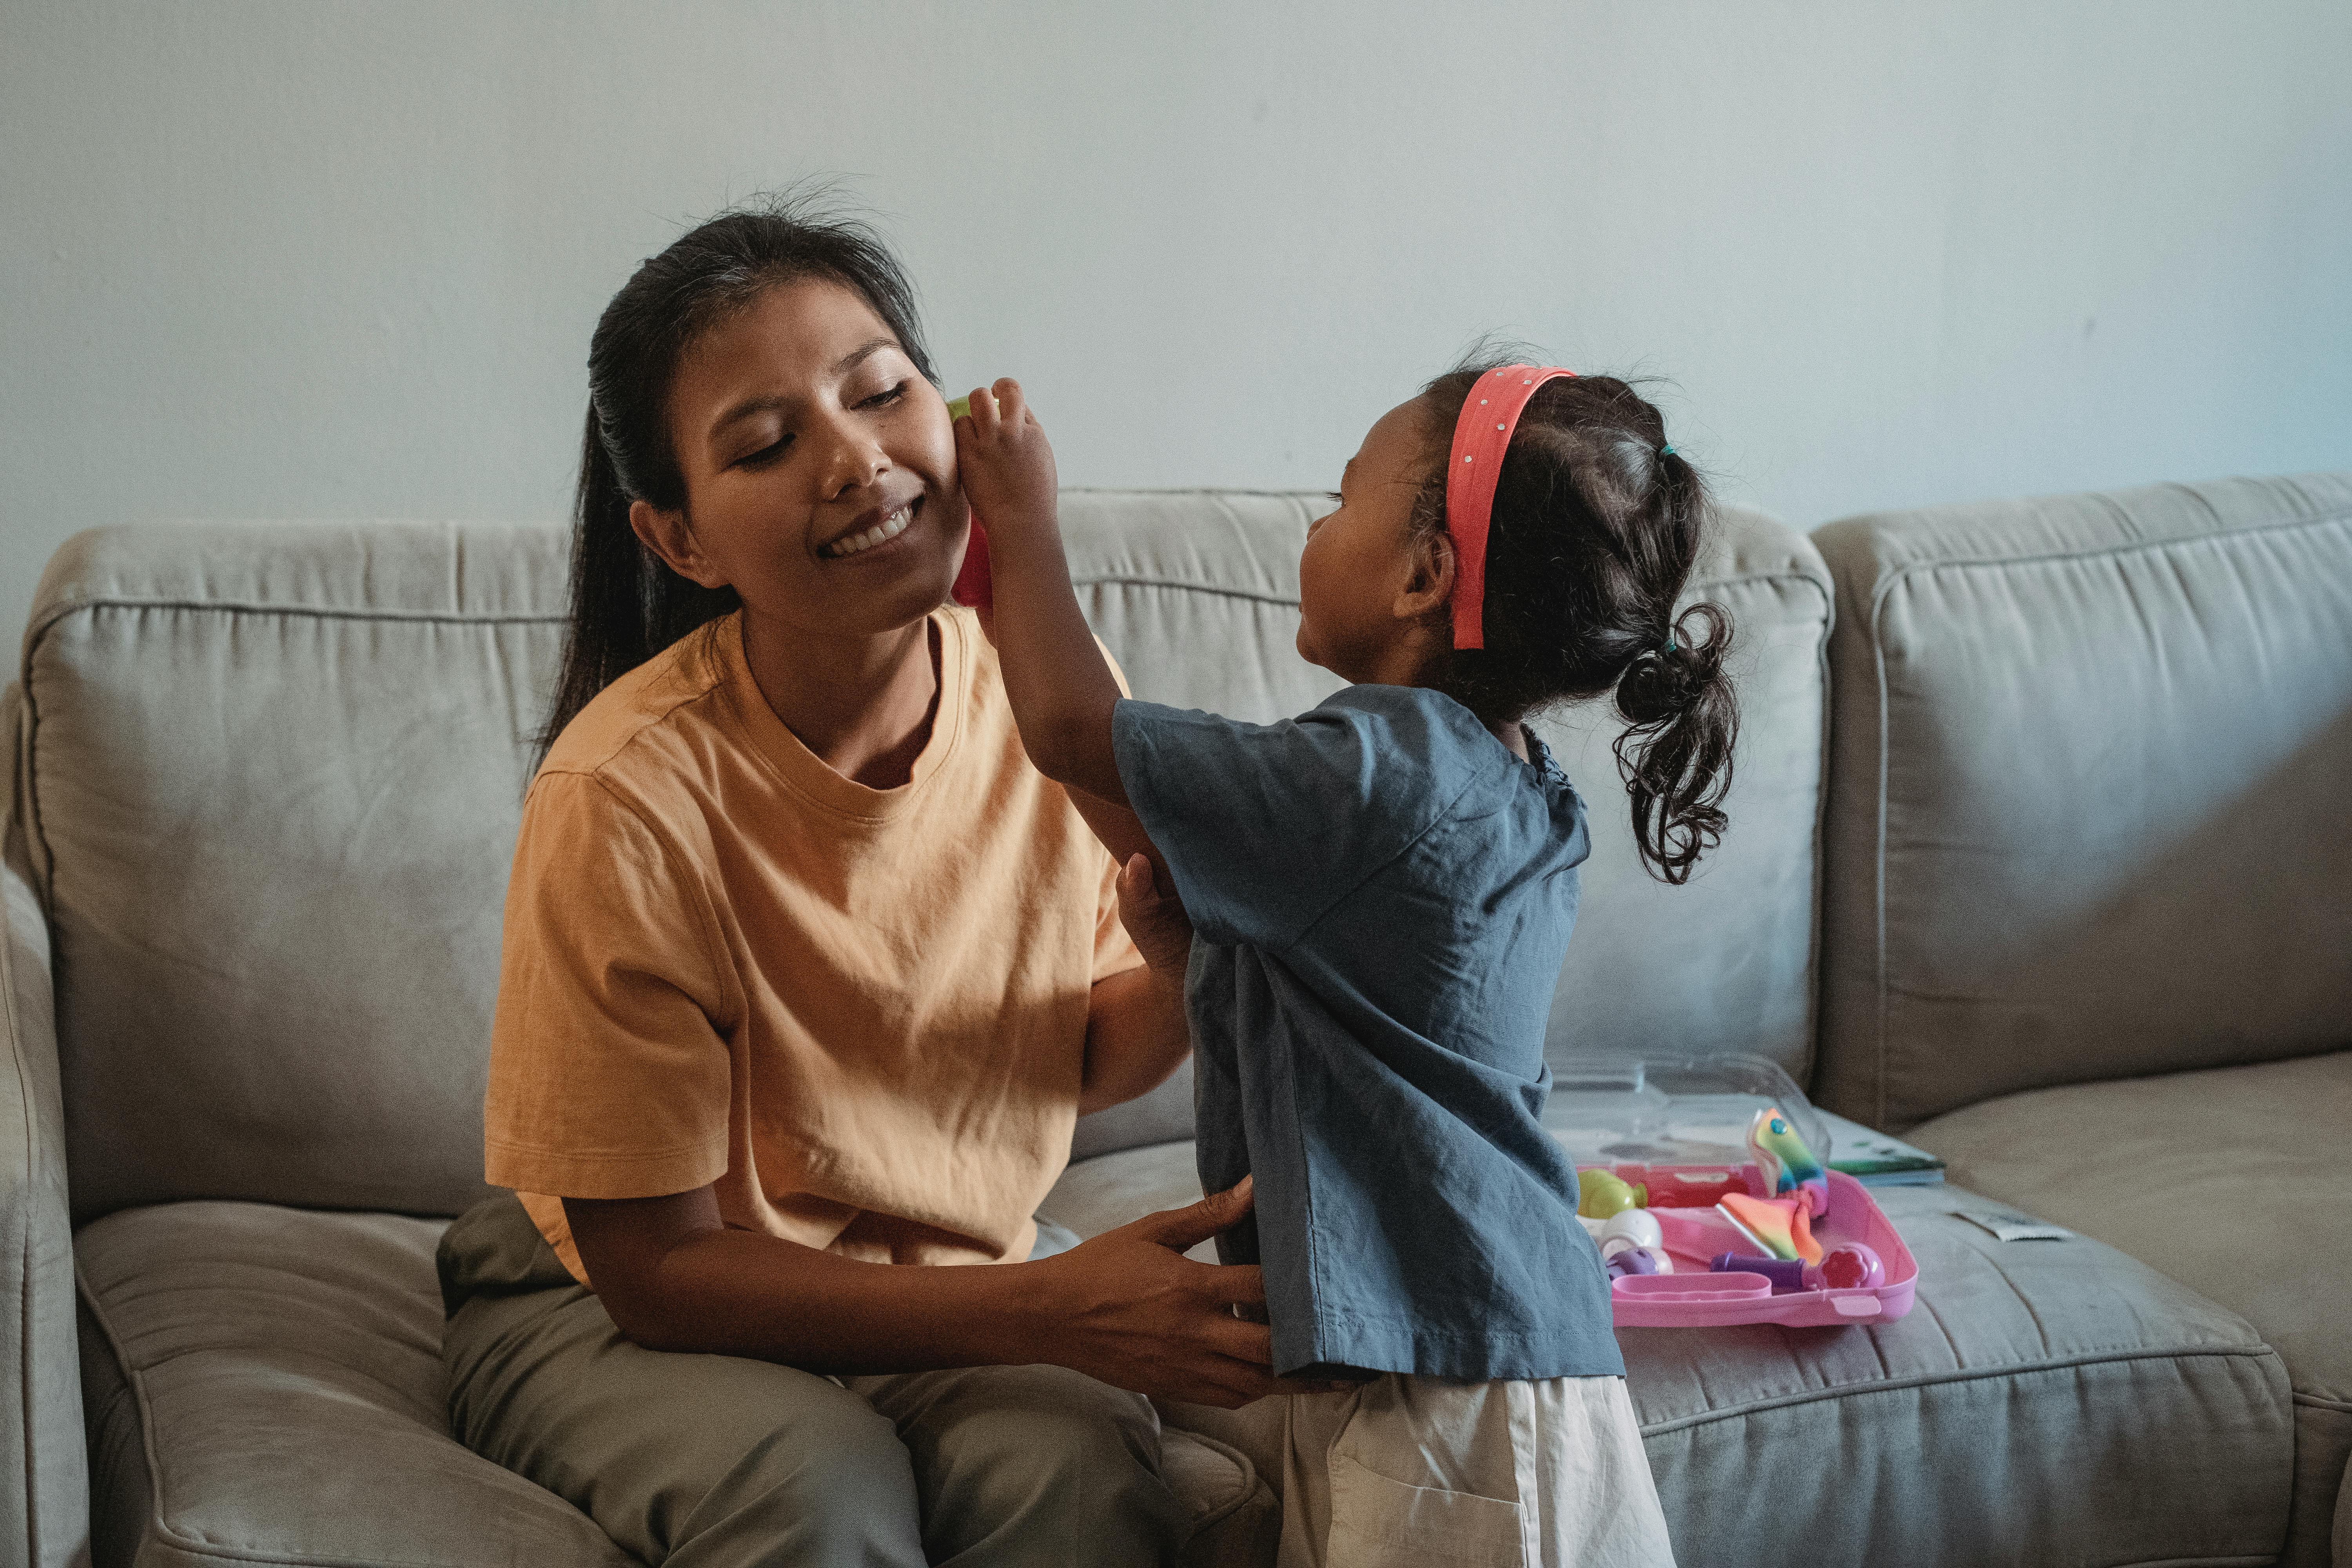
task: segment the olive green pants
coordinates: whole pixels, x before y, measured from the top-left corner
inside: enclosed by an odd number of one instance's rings
[[[1160,1474],[1160,1425],[1148,1401],[1065,1369],[1038,1364],[836,1380],[757,1360],[646,1351],[622,1338],[594,1294],[573,1281],[515,1198],[504,1194],[478,1205],[452,1225],[440,1248],[452,1431],[474,1451],[567,1499],[641,1561],[677,1568],[1015,1568],[1173,1563],[1190,1521]]]

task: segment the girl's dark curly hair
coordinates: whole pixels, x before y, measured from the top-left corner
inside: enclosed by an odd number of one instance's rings
[[[1612,693],[1627,727],[1613,747],[1629,794],[1639,851],[1654,876],[1680,884],[1727,826],[1721,804],[1731,784],[1738,707],[1724,663],[1734,636],[1729,614],[1712,601],[1675,608],[1696,561],[1709,507],[1702,479],[1685,458],[1668,449],[1661,414],[1622,380],[1598,375],[1556,379],[1537,389],[1512,436],[1498,478],[1488,535],[1483,649],[1446,649],[1428,679],[1490,725],[1517,721],[1554,703]],[[1415,531],[1444,533],[1451,436],[1470,390],[1483,372],[1511,361],[1496,358],[1462,364],[1425,386],[1433,462],[1414,502]]]

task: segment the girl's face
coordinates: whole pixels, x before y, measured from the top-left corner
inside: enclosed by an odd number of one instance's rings
[[[706,586],[732,585],[751,615],[815,632],[875,635],[911,624],[945,601],[969,538],[969,511],[959,489],[952,428],[940,395],[917,371],[891,331],[856,290],[828,279],[805,279],[775,287],[705,334],[683,355],[669,393],[668,424],[688,500],[680,513],[634,503],[631,521],[640,538],[683,574]]]
[[[1409,683],[1428,636],[1422,619],[1451,592],[1451,550],[1415,542],[1411,524],[1413,503],[1427,472],[1428,411],[1418,397],[1393,409],[1376,422],[1342,473],[1337,510],[1311,524],[1299,563],[1302,617],[1296,641],[1300,656],[1353,682]]]

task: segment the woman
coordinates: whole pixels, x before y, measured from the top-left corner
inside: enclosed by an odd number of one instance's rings
[[[453,1425],[469,1447],[573,1500],[625,1548],[655,1564],[1168,1563],[1181,1538],[1184,1510],[1160,1478],[1151,1394],[1230,1407],[1276,1391],[1265,1330],[1230,1310],[1263,1299],[1257,1269],[1193,1264],[1181,1253],[1246,1212],[1244,1188],[1055,1253],[1030,1216],[1065,1163],[1075,1118],[1162,1082],[1187,1049],[1180,990],[1189,931],[1140,859],[1118,872],[1063,791],[1029,767],[976,617],[942,605],[970,535],[950,432],[900,270],[865,230],[776,207],[721,216],[646,263],[608,306],[593,338],[569,643],[543,762],[527,798],[509,897],[486,1120],[488,1179],[513,1190],[463,1216],[442,1247]]]

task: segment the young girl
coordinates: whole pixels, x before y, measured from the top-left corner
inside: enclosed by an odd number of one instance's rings
[[[1299,719],[1265,727],[1122,699],[1076,606],[1057,535],[1053,456],[1013,382],[976,393],[956,432],[965,492],[991,530],[997,636],[1006,689],[1028,753],[1046,775],[1131,813],[1196,928],[1187,994],[1198,1064],[1201,1179],[1211,1191],[1254,1177],[1256,1216],[1220,1240],[1228,1261],[1262,1262],[1276,1373],[1365,1381],[1272,1403],[1285,1495],[1283,1568],[1448,1561],[1543,1565],[1669,1563],[1671,1549],[1623,1382],[1601,1261],[1578,1217],[1574,1168],[1538,1120],[1549,1086],[1542,1043],[1589,844],[1583,805],[1524,720],[1545,705],[1612,691],[1630,729],[1616,745],[1643,856],[1659,876],[1679,882],[1721,832],[1737,713],[1723,664],[1731,626],[1719,605],[1675,610],[1696,554],[1706,502],[1698,477],[1664,439],[1660,414],[1620,381],[1516,364],[1454,370],[1375,423],[1300,556],[1300,654],[1355,683]]]

